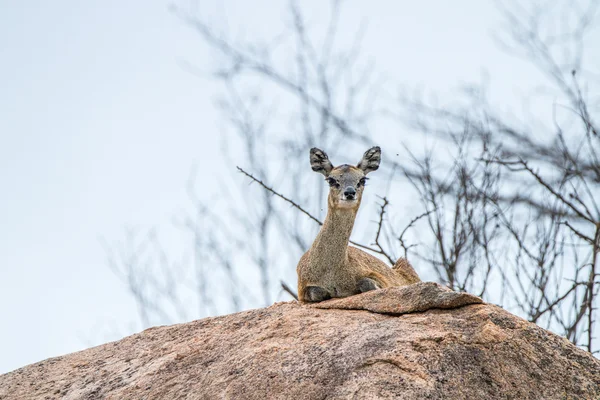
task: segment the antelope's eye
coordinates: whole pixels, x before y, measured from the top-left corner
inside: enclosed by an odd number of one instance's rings
[[[366,184],[366,182],[368,178],[363,177],[363,178],[360,179],[358,183],[358,186],[365,186]]]
[[[329,185],[333,187],[339,187],[339,184],[336,179],[332,178],[328,178],[326,179]]]

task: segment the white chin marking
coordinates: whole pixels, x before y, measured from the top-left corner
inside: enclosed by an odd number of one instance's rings
[[[344,208],[351,208],[353,207],[357,204],[357,200],[349,200],[341,199],[339,203],[339,207]]]

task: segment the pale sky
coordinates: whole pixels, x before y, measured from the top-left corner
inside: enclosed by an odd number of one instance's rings
[[[187,204],[185,185],[192,164],[201,161],[202,149],[218,146],[220,115],[212,104],[220,86],[182,69],[182,61],[188,61],[207,71],[214,67],[213,54],[193,31],[168,11],[168,0],[47,1],[25,0],[0,2],[0,317],[0,374],[49,357],[65,354],[134,332],[135,308],[123,284],[108,270],[99,238],[120,239],[126,226],[152,227],[168,224],[174,212]],[[345,17],[359,22],[364,16],[369,22],[363,51],[374,60],[378,69],[399,84],[423,88],[445,94],[467,81],[479,81],[483,70],[490,74],[496,102],[510,104],[529,89],[537,77],[531,68],[499,51],[490,35],[500,21],[492,2],[478,0],[444,1],[348,1]],[[286,2],[229,0],[220,6],[217,0],[198,1],[210,22],[227,20],[229,28],[251,37],[268,33],[281,23]],[[307,16],[318,18],[323,1],[303,1]],[[219,185],[219,170],[203,178],[207,195]]]

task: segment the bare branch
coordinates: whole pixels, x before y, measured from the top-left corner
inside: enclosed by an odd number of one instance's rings
[[[295,300],[298,300],[298,297],[296,293],[283,281],[280,281],[282,289],[292,296]]]

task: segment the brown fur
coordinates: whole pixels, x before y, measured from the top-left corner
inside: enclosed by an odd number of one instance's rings
[[[392,269],[379,259],[357,248],[348,245],[357,212],[361,202],[364,185],[360,183],[366,174],[377,169],[379,165],[380,150],[377,146],[366,152],[357,167],[342,165],[334,168],[325,153],[317,149],[311,149],[311,166],[314,171],[322,173],[332,182],[328,198],[328,211],[326,219],[312,246],[301,258],[297,266],[298,280],[298,295],[300,301],[312,301],[307,295],[307,288],[316,287],[324,289],[330,297],[345,297],[360,293],[359,282],[365,278],[370,278],[380,288],[409,285],[420,281],[414,269],[406,259],[400,258]],[[355,190],[355,201],[346,201],[344,192],[349,186]]]

